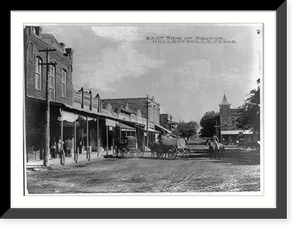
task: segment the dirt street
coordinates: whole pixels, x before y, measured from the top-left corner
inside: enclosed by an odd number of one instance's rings
[[[178,157],[174,160],[155,159],[148,156],[141,158],[100,158],[89,162],[86,161],[66,166],[53,166],[48,169],[43,168],[39,171],[27,170],[27,186],[29,194],[45,194],[100,193],[157,193],[168,192],[172,193],[179,192],[242,192],[249,191],[254,192],[260,190],[260,157],[259,152],[247,151],[228,151],[225,159],[217,160],[202,156],[195,155],[187,159]]]

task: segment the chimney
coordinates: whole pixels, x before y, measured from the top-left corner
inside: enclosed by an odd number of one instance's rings
[[[42,28],[39,26],[34,26],[33,29],[34,33],[38,36],[40,36],[42,31]]]
[[[65,44],[61,42],[60,44],[62,48],[63,52],[65,52]]]
[[[67,56],[68,56],[72,59],[73,59],[73,55],[74,51],[72,48],[65,48],[65,49]]]

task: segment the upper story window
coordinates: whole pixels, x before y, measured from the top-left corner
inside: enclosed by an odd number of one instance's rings
[[[55,72],[56,74],[55,70],[55,66],[50,65],[49,68],[49,89],[50,99],[51,101],[55,101]]]
[[[33,60],[33,43],[31,42],[29,42],[28,50],[29,52],[29,59]]]
[[[35,62],[35,89],[38,90],[42,90],[42,67],[41,62],[42,64],[42,59],[40,57],[36,57]]]
[[[66,70],[63,69],[62,72],[61,88],[62,89],[61,96],[65,98],[66,98],[66,84],[67,74]]]

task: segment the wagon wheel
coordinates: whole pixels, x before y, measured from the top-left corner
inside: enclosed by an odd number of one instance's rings
[[[138,155],[139,157],[143,157],[144,155],[144,150],[141,148],[139,148],[138,151]]]
[[[156,152],[157,154],[157,158],[163,158],[164,156],[164,155],[163,151],[158,151]]]
[[[122,156],[122,149],[121,148],[117,148],[116,151],[116,155],[117,157]]]
[[[172,145],[169,150],[168,153],[168,157],[173,160],[176,158],[177,154],[177,148],[173,145]]]
[[[187,159],[190,155],[191,154],[189,149],[183,148],[179,150],[180,154],[181,154],[182,158],[186,158]]]
[[[136,156],[137,152],[137,150],[135,149],[131,150],[130,149],[129,155],[130,153],[129,157],[133,157]]]
[[[127,158],[131,157],[130,156],[130,152],[128,148],[124,148],[123,150],[122,148],[122,155]]]
[[[151,152],[151,158],[155,158],[157,156],[157,152],[153,150]]]

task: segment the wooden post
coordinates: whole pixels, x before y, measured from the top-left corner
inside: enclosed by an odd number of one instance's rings
[[[96,121],[97,125],[97,130],[96,134],[97,132],[96,140],[97,138],[97,144],[96,142],[97,146],[97,157],[99,157],[99,144],[100,146],[99,139],[99,116],[97,116],[97,123]]]
[[[86,144],[86,158],[89,159],[89,134],[88,119],[88,115],[86,115],[86,119],[87,129]]]
[[[75,162],[77,163],[78,162],[79,148],[80,147],[77,147],[75,155]]]
[[[106,154],[108,157],[108,126],[106,126]]]
[[[114,152],[115,140],[115,128],[116,130],[115,126],[112,130],[113,130],[113,134],[112,143],[112,152],[114,156]]]
[[[73,146],[74,152],[74,159],[75,161],[76,151],[76,147],[77,149],[76,142],[76,124],[77,120],[75,120],[74,125],[74,142]]]
[[[63,148],[63,142],[64,144],[63,139],[63,121],[61,118],[61,152],[60,150],[61,158],[61,164],[64,165],[65,163],[65,154]]]

